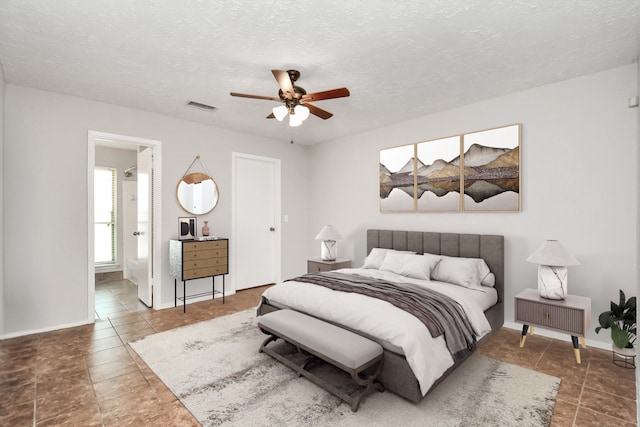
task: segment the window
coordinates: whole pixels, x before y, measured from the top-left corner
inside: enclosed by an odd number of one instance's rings
[[[96,265],[104,265],[115,264],[116,260],[116,171],[114,168],[102,167],[96,167],[94,174],[94,223],[95,247],[94,252]]]

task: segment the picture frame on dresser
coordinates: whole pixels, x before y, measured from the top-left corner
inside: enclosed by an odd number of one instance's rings
[[[193,217],[178,217],[178,232],[179,240],[190,240],[195,238],[197,234],[197,218]]]

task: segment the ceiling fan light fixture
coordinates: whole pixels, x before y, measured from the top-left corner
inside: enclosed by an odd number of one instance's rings
[[[284,105],[280,105],[282,106],[274,107],[272,111],[275,117],[278,121],[282,121],[286,115],[287,115],[288,111],[287,107]]]
[[[295,113],[295,115],[299,117],[301,121],[302,121],[306,120],[309,116],[310,112],[309,113],[309,108],[303,105],[296,105],[294,109]]]
[[[301,125],[303,121],[300,116],[299,116],[296,114],[290,114],[290,118],[289,125],[292,127],[296,127]]]

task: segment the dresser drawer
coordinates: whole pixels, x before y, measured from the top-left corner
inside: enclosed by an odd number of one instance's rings
[[[203,259],[218,258],[226,258],[227,254],[226,249],[214,249],[210,250],[204,250],[185,252],[184,255],[184,259],[185,263],[188,261]]]
[[[220,240],[216,241],[206,241],[184,242],[183,247],[184,252],[188,252],[205,250],[209,250],[222,249],[226,250],[227,246],[227,240]]]
[[[226,265],[219,266],[211,267],[192,269],[194,270],[184,270],[183,275],[183,280],[187,280],[206,277],[214,276],[219,275],[228,274],[228,269]]]
[[[554,329],[572,334],[578,336],[583,336],[586,334],[585,327],[585,311],[568,307],[546,304],[540,302],[516,299],[516,321],[521,323]]]
[[[216,257],[218,258],[199,259],[193,260],[189,260],[185,261],[183,266],[184,270],[190,270],[200,268],[205,268],[224,265],[227,265],[228,260],[227,257]]]

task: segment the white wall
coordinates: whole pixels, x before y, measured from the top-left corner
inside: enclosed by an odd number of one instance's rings
[[[116,268],[104,268],[97,271],[122,271],[126,261],[123,257],[124,251],[124,243],[125,239],[123,233],[124,226],[123,205],[123,181],[136,181],[136,176],[135,171],[133,177],[125,177],[123,173],[128,168],[137,163],[137,152],[135,150],[129,150],[99,146],[95,147],[95,165],[99,166],[116,168],[116,178],[117,182],[116,189],[117,194],[116,203],[116,222],[117,226],[116,245]]]
[[[309,152],[308,147],[257,137],[160,115],[9,84],[6,88],[5,155],[4,161],[5,185],[5,302],[5,334],[9,335],[82,323],[87,320],[87,179],[88,131],[93,130],[162,141],[162,239],[167,241],[160,256],[164,260],[168,259],[168,239],[177,237],[177,217],[186,215],[175,200],[175,186],[196,155],[200,154],[219,186],[221,198],[213,213],[199,217],[199,222],[207,218],[216,235],[228,237],[231,229],[231,155],[233,151],[278,158],[282,161],[282,212],[289,215],[289,222],[282,224],[282,277],[288,277],[304,272],[306,265],[306,243],[298,237],[307,233]],[[168,265],[165,260],[161,280],[163,305],[173,304],[173,280],[169,277]]]
[[[323,224],[333,224],[346,239],[339,242],[339,255],[355,259],[354,265],[361,265],[366,254],[365,229],[374,228],[500,234],[505,235],[506,321],[513,321],[513,297],[523,289],[537,286],[536,266],[524,260],[544,239],[559,239],[568,250],[577,257],[581,265],[569,268],[569,292],[592,297],[592,317],[589,338],[609,343],[607,333],[596,335],[594,331],[599,313],[608,309],[609,300],[617,298],[618,288],[632,295],[637,291],[638,229],[638,112],[627,107],[627,98],[638,90],[637,64],[597,74],[539,87],[380,129],[313,147],[312,207],[310,221],[311,231],[319,230]],[[522,122],[522,213],[457,213],[381,214],[378,205],[379,149],[505,125]],[[317,244],[311,240],[308,251],[318,254]]]
[[[4,167],[3,170],[0,174],[0,242],[3,242],[0,245],[0,337],[4,331],[4,319],[5,315],[4,304],[4,278],[5,274],[4,263],[5,244],[4,233]],[[5,84],[3,68],[0,62],[0,165],[3,165],[4,147],[4,131],[5,127],[4,122],[5,90]]]

